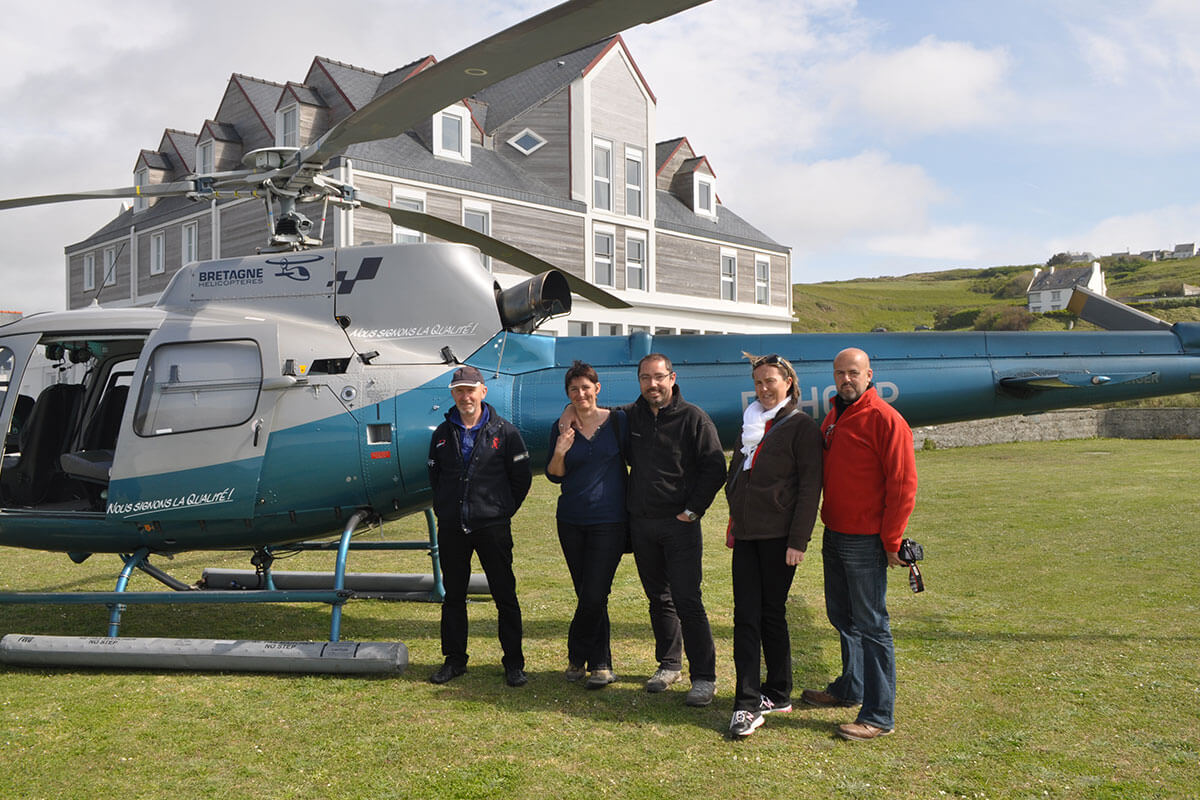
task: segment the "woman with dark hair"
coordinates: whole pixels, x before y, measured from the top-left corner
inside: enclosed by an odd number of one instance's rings
[[[601,384],[593,367],[577,360],[565,375],[565,391],[577,418],[573,426],[557,422],[552,426],[547,478],[562,485],[556,515],[559,538],[577,596],[577,605],[568,634],[568,666],[565,675],[568,681],[578,681],[589,671],[585,687],[598,690],[617,680],[612,670],[608,600],[613,578],[626,547],[627,536],[626,487],[627,474],[623,453],[627,427],[624,411],[601,408],[597,402]]]
[[[749,735],[763,723],[765,714],[791,711],[792,673],[790,639],[786,617],[786,603],[796,566],[802,562],[815,523],[822,482],[822,437],[816,422],[798,408],[799,382],[791,364],[779,355],[749,356],[756,398],[744,411],[742,431],[733,452],[726,485],[730,516],[729,545],[733,548],[732,579],[734,602],[734,658],[736,673],[735,704],[728,735],[735,740]],[[762,681],[760,655],[766,666],[766,679]]]

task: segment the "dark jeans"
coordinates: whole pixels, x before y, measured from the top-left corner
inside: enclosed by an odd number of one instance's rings
[[[758,710],[761,696],[765,696],[778,706],[790,704],[792,688],[792,665],[790,639],[786,616],[786,603],[796,568],[786,564],[787,537],[758,540],[735,540],[732,556],[732,578],[734,605],[733,655],[736,669],[735,710]],[[766,666],[766,682],[761,681],[760,651]]]
[[[843,673],[826,688],[829,693],[843,700],[863,703],[856,721],[887,729],[894,728],[895,662],[893,642],[886,605],[887,559],[879,536],[842,534],[825,527],[822,551],[824,565],[825,593],[828,618],[840,635]]]
[[[584,666],[588,669],[612,668],[608,600],[615,572],[623,554],[628,531],[626,522],[580,526],[558,520],[557,525],[559,539],[572,580],[577,598],[577,605],[568,633],[568,659],[570,664]]]
[[[715,648],[701,593],[701,572],[702,538],[700,522],[684,522],[675,518],[651,519],[633,517],[630,522],[635,560],[643,588],[649,601],[650,618],[656,641],[656,657],[661,668],[681,671],[683,652],[687,655],[691,680],[715,680]]]
[[[439,519],[438,532],[439,557],[445,594],[441,614],[441,634],[442,652],[447,662],[462,666],[467,663],[468,626],[466,600],[472,553],[476,553],[488,581],[489,589],[498,612],[498,636],[503,652],[502,664],[507,668],[524,668],[521,613],[516,593],[516,582],[512,567],[513,544],[510,525],[506,523],[465,533],[459,523],[444,524]]]

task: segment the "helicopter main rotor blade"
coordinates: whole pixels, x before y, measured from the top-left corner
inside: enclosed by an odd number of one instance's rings
[[[467,48],[409,78],[342,120],[323,136],[300,152],[298,163],[324,163],[351,144],[393,137],[407,131],[444,108],[489,86],[557,56],[571,52],[640,23],[649,23],[709,0],[570,0]]]
[[[393,208],[385,201],[359,196],[358,201],[364,206],[387,214],[395,224],[449,241],[475,245],[482,252],[525,272],[536,275],[552,269],[563,273],[572,292],[605,308],[631,308],[630,304],[600,288],[527,252],[479,232],[425,213],[403,209]]]
[[[218,196],[228,187],[236,194],[239,187],[256,187],[262,184],[264,174],[250,170],[240,170],[214,174],[186,180],[157,184],[75,192],[0,200],[0,210],[91,199],[124,199],[142,197],[153,198],[213,193]]]

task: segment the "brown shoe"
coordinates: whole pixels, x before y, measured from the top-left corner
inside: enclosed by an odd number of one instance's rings
[[[835,730],[836,735],[846,740],[861,741],[866,741],[892,734],[895,729],[885,729],[865,723],[856,722],[838,725]]]
[[[823,707],[853,707],[859,705],[858,703],[842,700],[823,690],[808,689],[804,689],[801,694],[801,701],[808,705]]]

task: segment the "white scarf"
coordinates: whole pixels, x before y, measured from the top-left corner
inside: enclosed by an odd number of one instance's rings
[[[754,453],[761,442],[766,430],[766,423],[774,418],[778,412],[786,403],[788,398],[786,398],[771,409],[765,410],[757,399],[748,406],[743,414],[742,443],[741,451],[744,455],[743,470],[749,471],[753,463]]]

